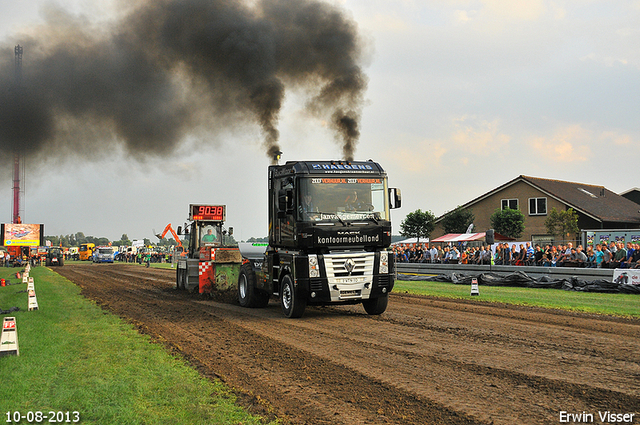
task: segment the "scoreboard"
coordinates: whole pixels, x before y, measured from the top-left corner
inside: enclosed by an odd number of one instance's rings
[[[190,204],[190,208],[189,219],[195,221],[209,221],[224,222],[226,218],[226,206],[222,205],[212,205]]]

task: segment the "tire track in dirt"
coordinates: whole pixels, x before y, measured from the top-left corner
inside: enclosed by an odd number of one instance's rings
[[[337,423],[395,423],[399,424],[448,423],[558,423],[558,412],[640,411],[637,383],[640,372],[640,325],[638,321],[481,303],[469,303],[393,294],[387,312],[377,317],[365,315],[360,306],[309,308],[301,320],[283,319],[278,303],[272,302],[267,309],[243,309],[235,305],[223,304],[174,290],[175,271],[127,265],[82,265],[56,269],[84,289],[83,294],[133,323],[190,360],[205,376],[221,378],[243,395],[244,403],[259,413],[278,416],[286,422],[312,424]]]

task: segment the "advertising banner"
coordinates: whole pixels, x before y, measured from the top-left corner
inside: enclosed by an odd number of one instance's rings
[[[2,241],[2,245],[7,246],[40,246],[44,245],[44,224],[22,224],[6,223],[1,225]]]
[[[625,243],[629,242],[636,243],[640,243],[640,229],[632,229],[628,230],[603,230],[589,231],[583,232],[586,238],[583,242],[587,246],[595,247],[596,244],[600,244],[613,242],[618,243],[618,242]]]
[[[614,269],[613,281],[614,283],[623,284],[636,285],[640,285],[640,269]]]

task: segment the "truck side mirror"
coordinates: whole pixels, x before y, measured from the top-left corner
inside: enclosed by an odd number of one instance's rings
[[[401,190],[397,188],[389,188],[389,200],[390,208],[393,209],[400,208],[401,206],[402,201]]]
[[[229,236],[232,236],[234,231],[233,227],[229,227],[228,234],[229,232]]]

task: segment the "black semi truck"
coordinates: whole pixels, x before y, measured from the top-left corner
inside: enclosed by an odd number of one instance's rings
[[[401,206],[400,189],[388,188],[386,172],[374,161],[297,161],[268,167],[269,243],[257,250],[240,249],[244,258],[238,280],[238,297],[241,305],[247,307],[265,307],[272,295],[280,298],[284,315],[290,318],[301,317],[307,305],[348,304],[361,303],[368,314],[377,315],[386,311],[389,294],[394,285],[394,260],[389,248],[391,241],[390,210]]]

